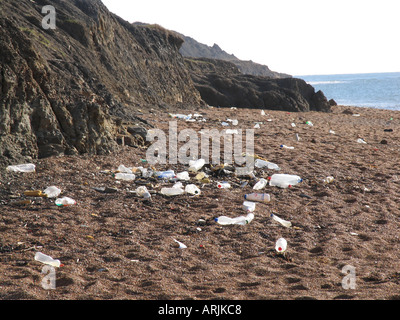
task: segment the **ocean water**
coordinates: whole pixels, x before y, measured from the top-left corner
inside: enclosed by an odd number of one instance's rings
[[[321,90],[329,100],[334,99],[340,105],[366,107],[394,110],[400,110],[400,72],[392,73],[376,73],[354,74],[302,76],[295,76],[298,78],[303,79],[308,83],[314,87],[316,91]]]

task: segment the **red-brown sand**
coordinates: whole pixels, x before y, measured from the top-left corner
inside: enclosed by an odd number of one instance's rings
[[[237,119],[239,123],[234,129],[253,128],[256,122],[262,122],[259,129],[255,129],[255,154],[280,166],[280,173],[298,174],[304,181],[288,189],[267,186],[262,191],[271,195],[271,203],[256,205],[255,219],[246,225],[221,226],[213,220],[220,215],[233,217],[245,214],[242,208],[244,194],[253,192],[255,180],[240,178],[230,175],[217,177],[211,174],[209,184],[198,183],[192,174],[190,183],[195,183],[201,190],[201,196],[183,195],[168,197],[158,194],[162,187],[172,185],[155,179],[147,181],[147,188],[153,192],[151,201],[146,201],[130,192],[146,181],[138,177],[134,182],[117,182],[106,170],[116,170],[120,164],[132,167],[150,167],[140,159],[146,159],[146,149],[122,146],[119,152],[106,156],[70,156],[35,160],[36,172],[27,174],[6,172],[5,168],[1,169],[0,184],[0,299],[5,300],[161,300],[184,300],[239,299],[243,300],[348,299],[399,299],[400,266],[399,249],[400,206],[398,202],[400,189],[399,157],[400,153],[400,111],[335,106],[332,113],[292,113],[266,110],[263,117],[259,110],[206,108],[193,110],[160,110],[144,111],[140,116],[167,133],[169,122],[168,112],[203,115],[207,122],[189,122],[177,120],[179,129],[192,128],[197,132],[202,128],[222,130],[221,121]],[[77,205],[61,208],[56,206],[53,199],[25,197],[24,190],[42,190],[54,184],[62,190],[62,195],[76,199]],[[42,264],[33,259],[38,250],[59,260],[64,266],[55,269],[55,289],[43,288]],[[286,256],[277,255],[274,242],[284,236],[288,244]],[[350,288],[343,286],[344,266],[352,268],[354,279]],[[292,228],[286,228],[270,218],[271,212],[292,223]],[[188,169],[187,165],[155,166],[159,170],[173,169],[177,173]],[[266,178],[276,171],[255,169],[256,178]],[[216,181],[231,181],[232,189],[217,189]],[[118,188],[116,193],[100,193],[94,187]],[[18,200],[31,200],[32,204],[24,206],[14,205]],[[322,181],[328,176],[334,176],[334,182],[327,184]],[[174,239],[184,243],[188,248],[180,249]],[[293,150],[279,148],[281,144],[293,146]],[[367,144],[356,142],[361,137]]]

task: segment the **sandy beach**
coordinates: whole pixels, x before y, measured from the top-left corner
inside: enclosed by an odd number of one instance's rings
[[[36,173],[13,173],[1,168],[0,177],[0,260],[0,300],[209,300],[213,299],[254,300],[285,300],[308,299],[327,300],[398,299],[400,276],[399,242],[400,208],[398,201],[400,190],[400,111],[334,106],[331,113],[293,113],[265,110],[265,115],[261,115],[261,110],[208,108],[181,110],[143,110],[140,116],[155,127],[167,131],[170,119],[168,113],[199,113],[205,118],[205,122],[188,122],[177,118],[178,129],[190,128],[197,132],[206,128],[222,130],[221,121],[237,118],[238,126],[228,125],[230,129],[251,129],[259,121],[261,127],[255,130],[254,151],[257,156],[279,165],[281,173],[299,175],[304,181],[288,189],[266,186],[262,191],[271,195],[271,203],[256,203],[253,220],[247,225],[220,225],[213,219],[222,215],[233,217],[245,214],[242,205],[245,194],[252,192],[256,180],[219,172],[209,177],[210,183],[199,183],[192,173],[190,182],[202,189],[199,197],[186,194],[170,197],[159,194],[161,188],[173,184],[155,179],[137,179],[133,181],[117,181],[110,173],[122,164],[128,167],[149,167],[145,161],[147,149],[122,146],[120,152],[105,156],[81,155],[34,160]],[[41,252],[61,261],[63,266],[55,269],[55,289],[43,288],[42,263],[34,260],[35,252]],[[26,190],[42,190],[51,185],[59,186],[63,195],[75,199],[76,205],[58,208],[52,199],[24,196]],[[131,192],[141,185],[146,185],[153,193],[150,202]],[[274,243],[283,236],[288,244],[285,257],[276,253]],[[188,169],[186,165],[178,164],[174,166],[155,166],[160,171],[170,169],[180,172]],[[271,212],[293,224],[288,229],[270,218]],[[343,269],[354,271],[352,286],[346,288]],[[265,178],[277,172],[267,169],[255,169],[256,178]],[[218,189],[216,183],[222,180],[231,182],[231,189]],[[109,194],[92,188],[110,187]],[[20,200],[31,200],[29,205],[17,205]],[[327,176],[335,178],[331,183],[323,183]],[[174,239],[187,246],[182,250]],[[281,145],[293,146],[295,149],[282,149]]]

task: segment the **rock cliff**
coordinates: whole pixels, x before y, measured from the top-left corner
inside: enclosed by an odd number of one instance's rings
[[[178,52],[183,41],[178,35],[159,27],[135,26],[110,13],[100,0],[34,0],[0,1],[0,159],[14,161],[54,155],[84,153],[106,153],[114,150],[116,143],[115,134],[120,128],[121,118],[125,121],[137,121],[135,114],[136,107],[179,105],[200,105],[201,97],[194,87],[182,57]],[[42,29],[42,7],[51,4],[56,10],[56,29]]]

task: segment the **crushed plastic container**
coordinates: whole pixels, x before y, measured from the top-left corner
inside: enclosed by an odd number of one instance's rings
[[[7,171],[16,172],[28,173],[35,172],[36,168],[37,167],[33,164],[27,163],[29,164],[11,165],[6,168]]]
[[[132,173],[132,168],[129,168],[124,165],[120,165],[117,170],[118,171],[122,173]]]
[[[69,197],[63,197],[55,200],[55,204],[60,207],[75,205],[76,203],[77,202],[73,199]]]
[[[231,218],[226,216],[221,216],[215,219],[216,222],[221,225],[245,225],[250,223],[254,218],[254,214],[253,213],[249,213],[245,216],[240,216],[235,218]]]
[[[115,174],[115,179],[119,180],[130,181],[135,180],[136,177],[135,174],[131,173],[124,173],[120,172]]]
[[[34,259],[37,261],[54,267],[58,267],[62,266],[60,260],[56,259],[54,259],[50,256],[44,254],[40,252],[36,252]]]
[[[271,218],[279,223],[284,226],[288,228],[290,228],[292,225],[293,224],[289,221],[287,221],[281,218],[274,214],[271,214]]]
[[[251,194],[246,194],[244,197],[245,200],[261,202],[270,202],[270,194],[264,193],[249,193]]]
[[[160,192],[162,194],[168,196],[174,196],[183,194],[185,192],[183,188],[181,183],[177,183],[171,187],[163,187]]]
[[[196,185],[192,184],[188,184],[185,188],[185,192],[193,195],[200,195],[201,193],[201,191]]]
[[[54,186],[49,186],[51,187],[48,187],[42,192],[47,195],[48,198],[54,198],[58,197],[61,193],[61,191],[58,187]]]
[[[196,172],[202,168],[205,164],[205,160],[203,159],[199,159],[197,160],[190,160],[189,163],[189,171]]]
[[[186,245],[179,241],[175,239],[172,239],[177,243],[178,243],[180,249],[185,249],[188,247]]]
[[[155,176],[160,179],[171,179],[176,177],[174,170],[168,170],[164,171],[160,171],[155,173]]]
[[[181,172],[176,174],[176,178],[179,180],[182,180],[186,181],[190,180],[190,177],[188,172],[186,171]]]
[[[253,186],[254,191],[255,190],[260,190],[264,188],[266,185],[267,187],[268,181],[266,179],[262,178]]]
[[[256,207],[256,203],[251,201],[244,201],[242,206],[244,211],[249,212],[247,213],[254,212]]]
[[[280,170],[280,168],[277,164],[264,160],[260,159],[256,159],[254,163],[255,167],[258,168],[266,168],[272,170]]]
[[[150,199],[151,197],[151,195],[146,186],[140,186],[136,189],[136,193],[139,197],[143,197],[145,199]]]
[[[269,185],[272,186],[276,186],[280,188],[288,188],[302,182],[302,178],[297,175],[283,174],[275,174],[270,177],[269,178]]]

